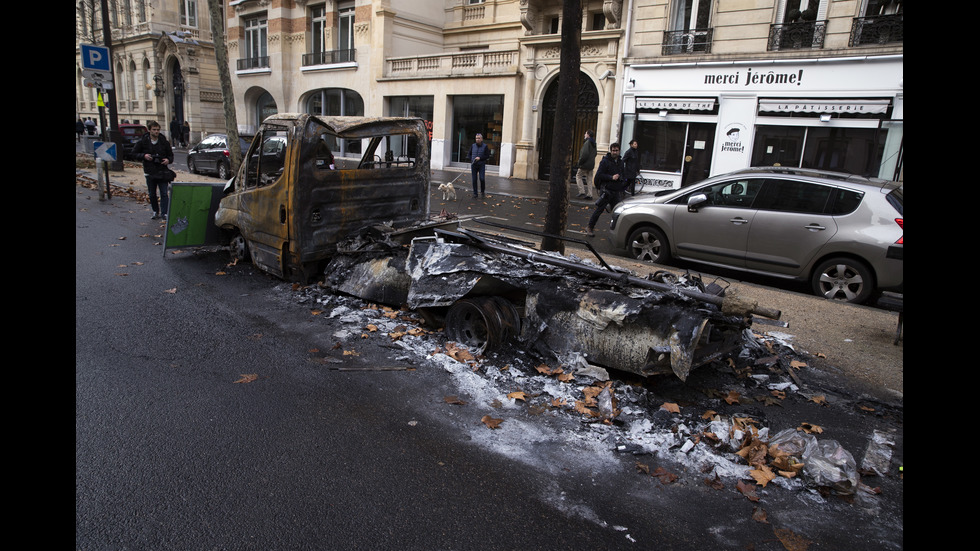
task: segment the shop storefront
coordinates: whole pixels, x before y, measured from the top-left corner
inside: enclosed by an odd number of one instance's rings
[[[635,65],[627,68],[623,101],[622,140],[625,145],[632,137],[639,141],[641,174],[654,186],[678,188],[721,173],[751,166],[788,166],[833,170],[892,179],[900,179],[903,138],[903,56],[883,56],[858,58],[709,63],[677,65]]]
[[[457,95],[452,97],[452,111],[450,157],[450,164],[456,166],[468,166],[470,146],[474,143],[476,134],[482,134],[484,143],[488,144],[492,152],[486,166],[496,168],[500,162],[501,142],[503,126],[504,95]]]

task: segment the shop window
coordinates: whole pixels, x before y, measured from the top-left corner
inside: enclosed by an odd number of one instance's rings
[[[478,132],[483,135],[483,140],[490,148],[492,152],[486,165],[498,167],[503,118],[503,96],[497,95],[479,95],[477,96],[454,96],[453,101],[453,126],[451,162],[460,163],[469,163],[469,155],[470,147],[475,141],[475,136]]]
[[[432,122],[434,111],[434,100],[432,96],[400,96],[389,98],[389,115],[397,117],[417,117],[424,120],[428,131],[428,137],[431,142]],[[415,158],[417,146],[415,136],[406,136],[394,135],[389,138],[389,147],[385,154],[385,160],[401,161]]]
[[[752,166],[784,166],[810,168],[870,176],[880,176],[886,164],[884,159],[885,145],[889,139],[888,128],[793,127],[758,125],[756,129],[755,143],[752,156]],[[890,178],[891,174],[885,174],[881,177]]]

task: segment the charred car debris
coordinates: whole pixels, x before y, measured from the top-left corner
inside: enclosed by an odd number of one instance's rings
[[[615,400],[628,400],[638,392],[626,383],[614,392],[606,368],[644,377],[666,374],[684,382],[694,368],[713,363],[731,370],[771,392],[782,392],[794,382],[771,382],[770,377],[796,378],[772,344],[762,345],[749,328],[763,317],[778,320],[781,312],[739,300],[717,281],[705,284],[698,275],[659,272],[643,277],[607,264],[593,249],[596,261],[539,250],[531,243],[490,221],[445,214],[429,217],[429,156],[426,129],[420,118],[319,117],[306,114],[280,114],[267,117],[246,153],[238,174],[222,186],[174,182],[164,248],[216,245],[229,248],[235,261],[249,260],[261,270],[287,281],[300,282],[300,292],[335,307],[333,315],[352,316],[355,308],[339,303],[344,300],[383,305],[393,312],[406,308],[438,331],[452,364],[505,351],[544,359],[557,368],[536,369],[546,375],[574,372],[579,381],[592,379],[584,400],[555,398],[555,403],[575,402],[575,409],[609,426],[622,411]],[[766,440],[768,434],[743,418],[720,416],[692,419],[667,431],[668,443],[656,442],[651,447],[676,449],[687,455],[707,434],[718,435],[714,446],[738,452]],[[855,491],[854,459],[830,442],[825,477],[843,493]],[[795,438],[796,430],[773,440],[791,449],[779,457],[819,453],[815,438]],[[641,450],[652,431],[647,420],[625,442],[613,434],[618,451]],[[746,365],[769,368],[770,374],[746,374]],[[560,237],[591,249],[589,242]],[[351,327],[364,320],[349,318]],[[479,369],[464,367],[467,376]],[[396,344],[409,348],[403,338]]]
[[[778,319],[780,313],[725,295],[725,287],[688,280],[687,286],[664,278],[642,278],[610,266],[596,254],[599,264],[534,249],[533,244],[470,228],[454,215],[429,216],[429,156],[424,121],[410,118],[321,117],[305,114],[278,114],[266,119],[246,153],[237,175],[219,193],[211,193],[196,210],[238,260],[250,260],[261,269],[282,279],[305,282],[321,277],[333,290],[391,306],[407,305],[446,330],[448,337],[481,352],[516,340],[528,346],[546,347],[558,353],[579,352],[593,363],[644,376],[672,374],[685,381],[691,370],[738,349],[753,314]],[[181,206],[190,204],[176,183],[165,249],[176,229],[187,233],[193,216],[181,215]]]

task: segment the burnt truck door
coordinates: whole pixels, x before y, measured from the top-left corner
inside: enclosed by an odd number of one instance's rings
[[[397,228],[426,220],[429,207],[429,159],[427,133],[422,119],[401,118],[334,117],[311,116],[307,119],[298,166],[294,231],[303,267],[322,261],[335,251],[338,241],[365,227],[383,224]],[[339,156],[342,151],[361,151],[359,158]],[[409,154],[396,158],[386,153],[397,148]]]
[[[292,125],[287,120],[264,123],[244,158],[235,192],[237,198],[236,219],[232,224],[244,239],[252,260],[260,268],[281,278],[286,278],[288,274],[289,220],[291,164],[289,160]]]

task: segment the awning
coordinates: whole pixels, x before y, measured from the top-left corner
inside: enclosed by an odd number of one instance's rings
[[[886,112],[890,106],[890,100],[885,99],[830,100],[820,99],[759,99],[759,112],[827,113],[832,114],[840,114],[844,113],[855,114],[881,114]]]
[[[715,106],[715,98],[654,98],[638,97],[636,100],[636,109],[665,110],[713,110]]]

